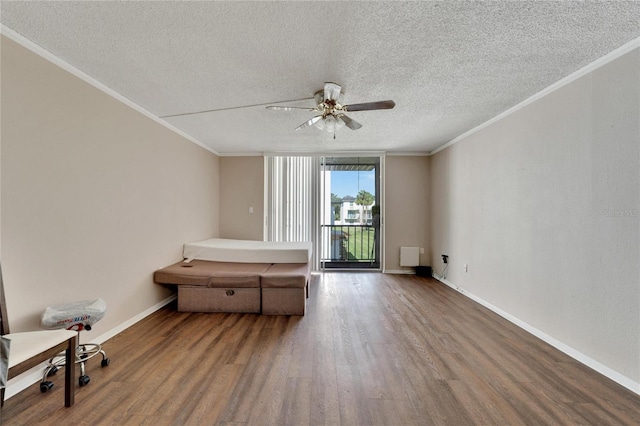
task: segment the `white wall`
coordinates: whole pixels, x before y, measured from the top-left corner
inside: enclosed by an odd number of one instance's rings
[[[181,259],[181,247],[184,242],[216,236],[218,232],[218,157],[171,131],[8,39],[2,36],[2,88],[1,229],[2,263],[10,322],[13,332],[39,328],[39,317],[47,306],[77,300],[101,297],[107,302],[108,314],[91,332],[83,333],[83,340],[115,328],[168,297],[172,292],[152,282],[153,270]]]
[[[635,49],[432,156],[430,167],[432,264],[442,273],[441,253],[450,255],[448,281],[509,314],[636,384],[640,383],[640,97],[640,51]],[[463,264],[470,265],[467,274],[463,270]]]

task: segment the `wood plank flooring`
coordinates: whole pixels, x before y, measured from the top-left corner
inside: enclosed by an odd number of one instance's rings
[[[570,425],[640,425],[640,397],[577,362],[472,301],[432,279],[373,273],[328,273],[313,276],[306,317],[223,314],[178,313],[170,304],[102,345],[113,362],[104,369],[96,359],[86,367],[92,383],[77,389],[75,406],[65,409],[62,404],[63,378],[59,373],[54,379],[55,387],[48,394],[40,394],[37,384],[6,401],[2,414],[2,425],[96,424],[131,425]]]

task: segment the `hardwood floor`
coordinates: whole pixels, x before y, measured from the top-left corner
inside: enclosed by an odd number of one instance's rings
[[[241,314],[200,314],[178,313],[170,304],[102,345],[113,362],[105,369],[95,360],[86,368],[92,383],[77,389],[75,406],[65,409],[62,405],[62,374],[54,379],[56,385],[49,394],[40,394],[37,384],[6,401],[2,414],[2,425],[72,424],[227,425],[521,425],[582,424],[605,425],[638,425],[640,421],[640,397],[584,366],[488,310],[434,280],[412,276],[385,275],[374,273],[328,273],[313,277],[306,317]]]

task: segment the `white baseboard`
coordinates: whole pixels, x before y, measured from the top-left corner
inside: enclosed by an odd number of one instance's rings
[[[583,364],[605,376],[635,393],[640,395],[640,384],[591,358],[523,321],[460,287],[436,274],[432,276],[439,281],[455,290],[506,319],[519,327],[535,336]]]
[[[19,393],[30,386],[42,380],[47,363],[45,362],[13,378],[7,382],[5,393],[5,400],[6,400]],[[135,316],[109,331],[95,338],[91,338],[91,342],[101,344],[163,307],[176,299],[177,295],[172,295]]]
[[[150,315],[173,301],[178,297],[174,294],[156,304],[130,319],[124,322],[118,326],[103,334],[97,337],[92,339],[92,343],[93,342],[101,344]]]
[[[383,270],[382,272],[386,274],[406,274],[415,275],[415,270]]]

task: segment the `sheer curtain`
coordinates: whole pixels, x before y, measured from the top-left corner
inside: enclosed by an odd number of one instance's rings
[[[302,156],[265,155],[265,241],[311,241],[313,245],[312,264],[312,270],[319,270],[319,236],[321,203],[320,171],[321,157]]]

